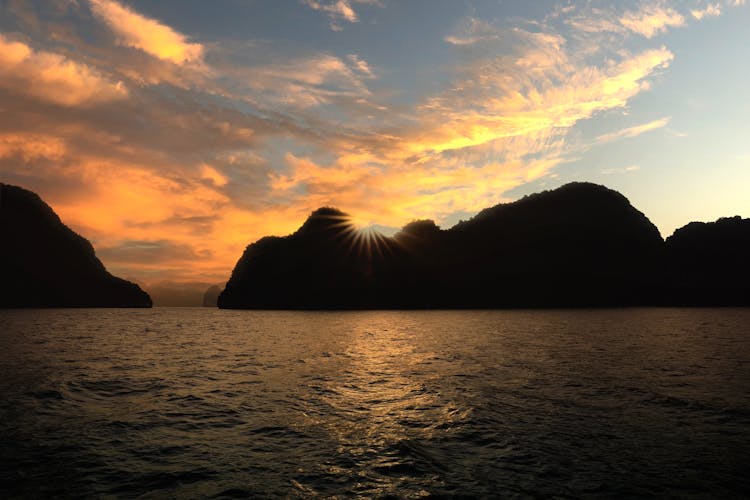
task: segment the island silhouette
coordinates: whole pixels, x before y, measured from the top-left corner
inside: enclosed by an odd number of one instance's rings
[[[665,242],[668,271],[669,275],[668,302],[673,305],[696,306],[750,306],[750,220],[735,216],[720,219],[713,223],[692,222],[674,232]]]
[[[96,256],[92,244],[66,226],[49,206],[35,193],[19,187],[0,183],[0,277],[0,307],[8,308],[49,307],[151,307],[152,303],[148,294],[135,284],[110,274]]]
[[[264,237],[246,248],[217,302],[220,308],[281,309],[466,308],[750,305],[750,220],[737,217],[710,223],[690,223],[664,241],[656,227],[619,192],[595,184],[578,182],[485,209],[472,218],[444,231],[431,220],[416,220],[391,237],[353,226],[347,214],[330,206],[315,210],[296,232],[284,237]]]
[[[664,241],[651,221],[618,192],[596,184],[576,182],[482,210],[475,216],[444,231],[431,220],[414,220],[390,238],[370,228],[356,228],[347,214],[329,206],[314,211],[297,231],[285,237],[267,236],[246,247],[224,289],[211,285],[199,299],[207,307],[247,309],[373,309],[494,308],[646,306],[750,306],[750,220],[732,216],[709,223],[693,222],[679,229]],[[19,187],[0,183],[0,270],[0,307],[152,307],[151,298],[137,285],[110,274],[96,256],[92,244],[63,224],[51,208],[37,194]]]
[[[215,308],[217,307],[218,297],[222,290],[221,285],[211,285],[205,292],[203,296],[202,303],[202,307],[210,307]]]

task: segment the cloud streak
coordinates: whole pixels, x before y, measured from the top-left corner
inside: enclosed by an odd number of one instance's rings
[[[671,118],[669,117],[665,117],[660,119],[655,120],[639,125],[627,128],[611,133],[601,135],[597,137],[597,143],[603,143],[610,142],[624,138],[631,138],[655,130],[665,127],[669,122]]]
[[[141,50],[159,59],[179,65],[202,62],[204,48],[201,44],[188,42],[187,37],[171,28],[153,19],[148,18],[122,5],[114,0],[89,0],[92,12],[110,28],[117,37],[117,44]]]
[[[668,7],[664,7],[657,4],[643,4],[640,9],[626,12],[620,19],[620,23],[626,28],[647,38],[651,38],[666,31],[670,27],[676,27],[685,25],[685,18],[679,13],[673,9]]]
[[[351,23],[358,22],[359,20],[356,13],[347,0],[336,0],[329,2],[321,2],[314,0],[303,0],[303,3],[312,9],[324,12],[333,19],[342,19]]]
[[[356,23],[360,21],[359,16],[351,4],[367,4],[381,6],[380,0],[301,0],[302,4],[314,10],[325,13],[329,17],[331,30],[336,31],[342,31],[343,27],[338,22],[343,21],[350,23]]]

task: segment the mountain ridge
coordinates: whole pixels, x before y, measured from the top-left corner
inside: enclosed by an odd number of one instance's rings
[[[664,241],[657,228],[620,193],[593,183],[570,183],[556,189],[530,195],[516,201],[486,208],[470,219],[443,231],[431,220],[412,221],[391,237],[356,230],[346,224],[346,213],[328,206],[314,211],[299,229],[286,237],[265,237],[246,247],[219,299],[219,308],[276,308],[311,309],[555,307],[653,306],[662,305],[750,305],[750,292],[746,281],[730,284],[718,301],[712,298],[731,277],[726,273],[712,281],[699,281],[703,264],[681,265],[685,252]],[[737,258],[726,262],[727,266],[748,267]]]
[[[110,274],[98,258],[91,243],[64,224],[56,213],[36,193],[17,186],[0,183],[0,231],[3,243],[0,247],[0,270],[4,280],[0,284],[0,307],[151,307],[151,299],[139,286]]]

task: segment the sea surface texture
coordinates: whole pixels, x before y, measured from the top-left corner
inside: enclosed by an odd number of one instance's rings
[[[157,308],[149,310],[0,310],[0,497],[128,497],[165,498],[358,496],[411,498],[426,497],[741,497],[750,494],[750,309],[636,309],[576,311],[279,312]]]

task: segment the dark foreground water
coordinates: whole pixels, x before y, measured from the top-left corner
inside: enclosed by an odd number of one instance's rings
[[[181,498],[186,497],[433,496],[570,497],[738,497],[750,494],[750,309],[639,309],[578,311],[314,312],[263,312],[198,309],[155,309],[151,310],[90,310],[0,311],[0,497],[63,496]]]

